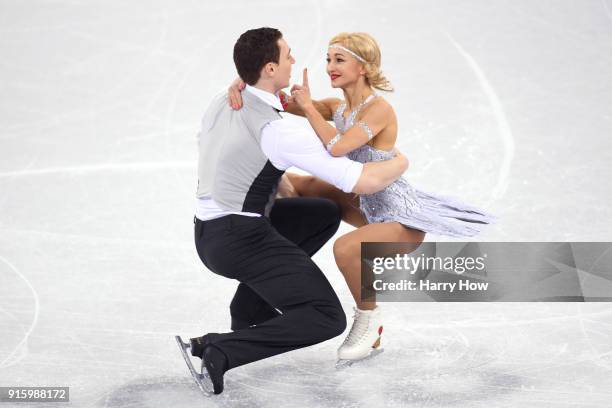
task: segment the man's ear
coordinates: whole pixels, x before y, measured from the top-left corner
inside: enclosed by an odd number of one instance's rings
[[[269,62],[270,63],[265,64],[263,68],[262,69],[262,77],[264,73],[266,77],[269,77],[274,76],[276,69],[275,65],[273,63]]]

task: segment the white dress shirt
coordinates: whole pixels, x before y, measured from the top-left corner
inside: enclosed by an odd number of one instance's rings
[[[270,122],[262,130],[261,149],[275,167],[280,170],[285,170],[293,166],[303,170],[332,184],[346,192],[351,192],[361,175],[364,165],[344,157],[334,157],[329,154],[314,131],[305,119],[296,117],[290,114],[283,113],[281,119]],[[197,199],[196,208],[196,217],[202,221],[220,217],[230,214],[237,214],[247,216],[260,216],[260,214],[243,212],[231,212],[221,209],[213,199],[207,198]],[[279,111],[284,111],[278,96],[263,90],[247,85],[244,92],[250,92]]]

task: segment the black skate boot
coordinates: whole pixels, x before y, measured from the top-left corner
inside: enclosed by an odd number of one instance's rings
[[[213,345],[209,343],[207,336],[190,339],[190,343],[183,342],[180,336],[175,336],[183,357],[193,378],[200,389],[206,396],[222,393],[224,388],[224,381],[223,377],[228,365],[227,358],[223,352]],[[192,356],[202,358],[200,373],[197,372],[192,362],[187,353],[187,349],[190,349]]]

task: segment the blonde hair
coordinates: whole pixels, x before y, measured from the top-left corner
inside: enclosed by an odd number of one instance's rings
[[[379,46],[373,37],[367,33],[359,32],[352,33],[344,32],[335,36],[330,40],[329,45],[335,44],[339,44],[347,48],[365,60],[364,67],[366,72],[365,76],[368,84],[377,89],[389,92],[393,92],[394,90],[390,83],[383,74],[380,68],[381,62],[381,54]]]

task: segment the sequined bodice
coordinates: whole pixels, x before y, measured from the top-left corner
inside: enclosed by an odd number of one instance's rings
[[[378,96],[376,94],[372,94],[365,99],[355,110],[351,111],[348,117],[344,118],[343,114],[346,108],[346,103],[344,102],[340,104],[334,113],[333,118],[337,129],[339,133],[344,134],[348,129],[354,125],[356,116],[364,105],[371,101],[374,97]]]
[[[359,199],[359,208],[369,224],[376,223],[397,222],[417,230],[458,237],[475,235],[479,230],[478,226],[491,222],[491,217],[475,207],[468,206],[450,197],[437,196],[430,193],[421,192],[413,188],[405,178],[401,177],[384,189],[372,194],[360,194]],[[349,159],[363,163],[389,160],[394,157],[394,151],[384,151],[366,144],[346,154]],[[344,119],[343,113],[347,107],[345,103],[340,104],[333,116],[337,131],[342,135],[355,124],[355,119],[359,111],[375,95],[371,95]]]
[[[382,222],[397,215],[397,214],[411,212],[420,207],[420,205],[416,199],[414,190],[405,179],[400,178],[386,188],[374,194],[364,195],[360,195],[360,208],[370,223],[377,222]],[[367,144],[365,144],[347,154],[350,159],[362,163],[384,161],[388,160],[394,157],[394,152],[377,149]],[[376,95],[370,95],[358,108],[351,112],[347,118],[344,118],[343,113],[346,108],[345,103],[340,104],[333,116],[336,127],[340,134],[343,134],[354,125],[357,114],[362,106],[371,100]]]
[[[363,163],[370,162],[385,161],[394,157],[393,151],[388,151],[377,149],[367,144],[366,144],[348,153],[346,156],[352,160]],[[346,103],[341,103],[333,116],[333,118],[336,128],[340,134],[343,134],[354,125],[356,117],[361,107],[377,96],[374,94],[368,97],[358,108],[351,112],[347,118],[344,118],[343,113],[346,108]]]

